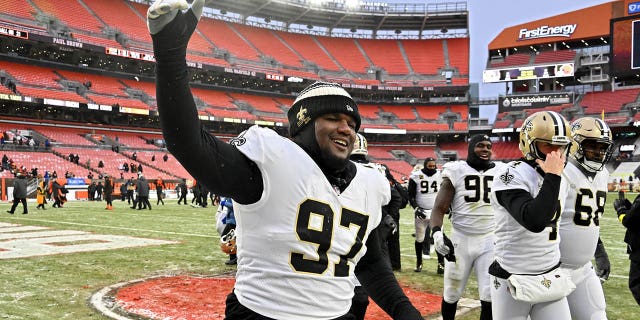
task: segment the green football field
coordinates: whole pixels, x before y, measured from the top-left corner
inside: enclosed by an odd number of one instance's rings
[[[166,206],[154,206],[152,210],[131,210],[126,202],[114,201],[114,211],[105,210],[104,202],[69,202],[62,209],[35,210],[35,203],[29,203],[31,213],[22,216],[20,206],[13,216],[5,212],[10,207],[7,202],[0,204],[0,319],[107,319],[89,306],[88,299],[93,293],[107,286],[126,281],[160,275],[181,274],[194,274],[213,275],[234,270],[223,263],[227,258],[218,247],[219,240],[215,227],[215,208],[196,208],[186,205],[177,205],[175,200],[166,199]],[[607,248],[612,265],[611,278],[604,284],[609,319],[635,319],[639,309],[627,287],[628,261],[623,240],[625,230],[617,220],[612,205],[608,203],[601,225],[602,238]],[[417,289],[439,294],[442,289],[442,276],[436,274],[436,259],[427,260],[422,273],[414,273],[413,214],[409,208],[401,211],[401,227],[402,271],[395,274],[402,282],[411,284]],[[477,298],[476,284],[472,280],[465,293],[466,298]],[[16,239],[12,232],[46,234],[46,237],[28,237]],[[479,312],[473,311],[458,319],[478,319]],[[104,250],[109,244],[117,247]],[[608,199],[614,199],[616,194],[610,194]],[[445,231],[451,226],[445,221]],[[52,255],[45,255],[53,252],[60,252]]]

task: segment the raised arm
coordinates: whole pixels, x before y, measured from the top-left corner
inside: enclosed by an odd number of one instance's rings
[[[150,7],[147,15],[149,29],[152,36],[156,66],[156,92],[160,122],[167,148],[193,177],[214,193],[230,197],[239,203],[247,204],[257,201],[262,193],[263,187],[261,174],[257,166],[233,146],[209,134],[202,126],[189,85],[190,76],[186,64],[186,57],[188,41],[193,33],[200,18],[205,0],[196,0],[190,5],[184,0],[174,0],[172,1],[157,1]]]

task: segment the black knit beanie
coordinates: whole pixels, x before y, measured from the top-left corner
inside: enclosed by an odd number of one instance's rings
[[[291,137],[296,136],[300,131],[304,127],[310,123],[316,118],[321,115],[329,113],[343,113],[352,116],[356,123],[356,132],[358,131],[361,123],[361,118],[359,114],[357,105],[350,95],[339,84],[326,82],[316,82],[303,89],[287,113],[289,124],[289,132]]]
[[[467,163],[476,170],[483,171],[487,170],[494,167],[496,165],[492,161],[488,160],[484,160],[478,157],[474,150],[476,144],[482,141],[490,141],[489,136],[484,134],[480,134],[474,136],[470,138],[468,146],[468,152]]]

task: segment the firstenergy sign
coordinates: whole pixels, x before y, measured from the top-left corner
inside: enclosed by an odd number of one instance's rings
[[[544,25],[534,29],[528,29],[524,28],[519,30],[518,40],[526,40],[542,38],[551,37],[570,37],[575,31],[577,27],[577,24],[569,24],[565,25],[555,26],[550,26]]]

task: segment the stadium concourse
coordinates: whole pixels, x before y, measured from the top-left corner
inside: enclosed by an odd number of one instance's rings
[[[396,179],[403,182],[425,158],[434,157],[439,167],[449,161],[467,159],[467,138],[478,133],[490,135],[494,160],[509,161],[522,157],[518,147],[519,130],[526,117],[542,109],[557,111],[570,121],[586,116],[603,118],[614,132],[614,154],[606,168],[612,173],[608,191],[640,191],[639,168],[640,75],[629,54],[633,48],[623,39],[630,36],[638,11],[631,10],[632,0],[619,0],[505,28],[486,48],[490,56],[483,67],[483,83],[505,83],[505,95],[485,98],[477,96],[476,83],[470,83],[469,60],[470,49],[469,12],[465,1],[401,4],[376,2],[330,1],[210,0],[188,50],[189,77],[203,127],[228,140],[253,125],[267,126],[287,136],[286,112],[302,88],[318,80],[336,82],[345,87],[358,103],[362,119],[361,133],[369,140],[369,160],[387,165]],[[35,199],[37,176],[52,178],[54,173],[69,191],[69,202],[88,200],[87,186],[109,175],[115,180],[114,197],[120,196],[120,186],[142,173],[148,181],[164,180],[166,196],[173,199],[176,185],[185,180],[192,186],[192,178],[166,149],[160,129],[156,100],[154,56],[145,18],[149,0],[121,0],[16,0],[0,2],[0,156],[7,156],[0,170],[1,201],[11,201],[11,184],[18,172],[31,176],[30,200]],[[218,304],[230,290],[233,279],[217,276],[177,276],[133,280],[107,287],[92,298],[93,306],[108,316],[125,318],[148,317],[165,311],[151,308],[169,307],[167,317],[177,317],[183,306],[192,312]],[[412,299],[424,299],[425,315],[439,311],[439,297],[405,288]],[[149,285],[165,286],[187,298],[150,296]],[[184,287],[195,288],[215,282],[219,296],[205,297],[197,290],[183,292]],[[480,118],[480,108],[490,105],[499,107],[496,119]],[[42,228],[36,218],[26,227]],[[464,305],[471,309],[478,305],[473,300]],[[372,306],[370,313],[379,314],[380,310]]]

